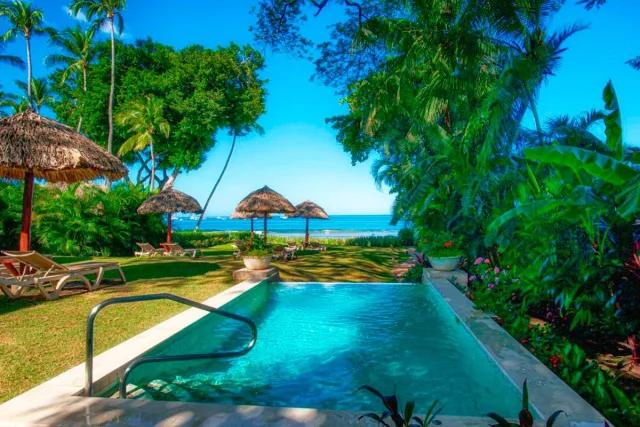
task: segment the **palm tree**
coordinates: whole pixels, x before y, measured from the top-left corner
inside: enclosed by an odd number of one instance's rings
[[[262,128],[256,123],[257,118],[264,112],[264,90],[262,86],[263,82],[254,75],[263,65],[263,59],[257,52],[250,48],[246,48],[242,50],[233,44],[227,51],[236,58],[237,69],[234,77],[228,81],[225,90],[225,109],[223,116],[232,137],[232,143],[223,167],[209,194],[195,227],[196,232],[199,228],[205,212],[228,167],[239,136],[243,136],[253,131],[262,132]]]
[[[77,14],[82,11],[86,14],[87,19],[92,20],[95,18],[93,27],[97,28],[107,23],[110,32],[111,46],[111,75],[110,90],[108,108],[108,134],[107,149],[110,154],[112,152],[113,136],[113,110],[115,86],[115,20],[117,19],[118,33],[122,32],[124,24],[121,11],[125,6],[127,0],[73,0],[70,9],[73,14]]]
[[[154,187],[155,175],[155,164],[154,141],[155,135],[159,133],[168,139],[170,131],[170,125],[163,115],[163,101],[153,96],[146,96],[143,101],[135,101],[128,104],[116,115],[116,121],[118,125],[128,127],[128,131],[131,135],[123,144],[118,151],[118,155],[121,156],[132,151],[142,151],[148,146],[150,149],[151,167],[150,180],[149,186],[152,191]]]
[[[16,97],[14,94],[9,93],[2,90],[2,85],[0,85],[0,118],[6,115],[4,108],[11,108],[15,107]]]
[[[56,101],[51,94],[47,81],[43,78],[36,78],[31,80],[31,86],[29,89],[23,81],[16,81],[16,85],[25,92],[25,96],[22,102],[17,103],[15,108],[18,112],[24,110],[24,105],[30,105],[37,112],[41,111],[41,107],[50,106]]]
[[[82,76],[82,87],[83,95],[86,96],[87,90],[87,71],[89,63],[93,60],[95,53],[93,49],[92,42],[95,32],[95,28],[91,28],[85,31],[79,25],[74,28],[69,28],[52,36],[51,40],[53,44],[61,49],[64,52],[60,54],[53,54],[46,57],[45,62],[47,66],[62,66],[63,68],[60,84],[63,85],[71,74]],[[77,131],[81,131],[82,119],[82,115],[79,116],[77,127]]]
[[[513,55],[512,62],[512,71],[520,72],[520,76],[516,76],[532,113],[540,143],[544,134],[536,103],[537,93],[540,86],[546,79],[553,74],[559,63],[562,54],[566,49],[564,45],[566,40],[578,32],[584,30],[588,26],[575,24],[554,32],[549,31],[549,22],[562,5],[562,0],[508,0],[494,3],[498,33],[498,42],[510,50]],[[513,62],[521,61],[519,65],[513,66]]]
[[[4,45],[0,39],[0,63],[4,63],[10,65],[23,69],[25,68],[25,64],[23,60],[17,56],[1,54],[1,53],[4,49]]]
[[[10,27],[5,33],[0,36],[0,40],[7,42],[16,38],[19,33],[23,34],[26,44],[27,66],[27,98],[31,104],[31,87],[32,73],[31,46],[30,42],[33,35],[43,34],[49,30],[43,26],[43,14],[41,10],[33,8],[30,2],[22,0],[12,0],[14,1],[0,4],[0,16],[6,17],[10,23]]]

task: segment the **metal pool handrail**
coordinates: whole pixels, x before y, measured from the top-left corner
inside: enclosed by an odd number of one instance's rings
[[[101,310],[111,305],[156,300],[169,300],[200,309],[228,318],[242,322],[249,326],[252,336],[251,341],[240,350],[224,352],[219,352],[184,355],[150,356],[141,356],[131,362],[124,372],[119,388],[120,398],[126,398],[126,381],[132,369],[144,363],[206,359],[214,359],[236,357],[246,354],[254,347],[257,339],[257,328],[254,322],[246,317],[205,305],[176,295],[165,293],[113,298],[104,301],[93,307],[87,318],[85,374],[85,396],[93,396],[93,365],[94,343],[94,328],[95,318]]]

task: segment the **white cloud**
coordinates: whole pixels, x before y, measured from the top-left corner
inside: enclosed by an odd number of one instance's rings
[[[68,16],[76,20],[84,23],[88,22],[87,16],[81,11],[78,12],[78,14],[73,14],[69,7],[63,6],[63,9]],[[100,31],[105,34],[110,34],[111,25],[109,21],[104,21],[100,27]],[[129,39],[132,37],[128,33],[124,32],[119,34],[116,30],[116,37],[120,39]]]
[[[62,7],[66,14],[72,18],[82,22],[88,22],[86,15],[81,11],[78,12],[78,14],[73,14],[73,13],[69,7],[65,6]]]

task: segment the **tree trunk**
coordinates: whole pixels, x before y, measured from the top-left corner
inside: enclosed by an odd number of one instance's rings
[[[87,85],[87,70],[86,65],[83,64],[83,93],[82,108],[84,107],[85,97],[86,99]],[[79,116],[77,127],[77,132],[80,132],[81,130],[82,123],[83,119],[82,112],[84,111],[81,111],[80,118]]]
[[[151,143],[150,146],[151,167],[150,178],[150,190],[153,191],[155,182],[155,158],[153,146],[153,143]]]
[[[25,175],[25,179],[23,195],[22,223],[20,235],[19,248],[20,251],[26,251],[30,250],[31,233],[32,211],[33,192],[34,182],[34,176],[33,172],[27,172]]]
[[[225,173],[228,166],[236,144],[237,134],[234,130],[232,144],[226,160],[222,170],[209,195],[206,201],[202,211],[195,226],[194,231],[198,231],[204,216],[212,197]]]
[[[30,35],[28,34],[25,35],[27,58],[27,93],[29,105],[33,109],[32,96],[32,65],[31,56]]]
[[[529,104],[534,120],[538,137],[539,143],[542,146],[544,142],[543,135],[543,131],[540,119],[535,101],[531,93],[528,88],[525,88]]]
[[[175,168],[174,170],[167,180],[163,183],[162,188],[162,190],[172,187],[179,173],[179,169]]]
[[[108,132],[107,151],[112,154],[113,128],[113,106],[114,102],[115,82],[115,36],[114,19],[112,15],[109,19],[110,21],[111,50],[111,75],[109,99],[108,110]]]

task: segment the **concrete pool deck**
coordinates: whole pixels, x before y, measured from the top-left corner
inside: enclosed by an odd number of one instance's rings
[[[296,427],[301,426],[374,426],[376,422],[358,419],[362,413],[298,408],[279,408],[255,406],[237,406],[200,403],[129,400],[82,396],[84,384],[84,362],[44,383],[0,405],[0,426],[26,427],[31,426],[129,426],[188,427],[205,426],[209,427],[262,426]],[[556,427],[602,427],[604,419],[600,414],[541,363],[487,315],[475,309],[470,301],[446,278],[426,277],[426,283],[431,284],[448,303],[453,312],[495,361],[505,374],[519,389],[524,379],[528,380],[531,405],[543,419],[558,409],[564,410],[566,414],[557,420]],[[205,311],[191,308],[104,352],[94,358],[94,382],[96,390],[103,390],[113,384],[132,360],[206,315]],[[244,281],[203,302],[213,307],[219,307],[265,282]],[[470,427],[489,426],[489,418],[442,416],[438,418],[444,427]]]

